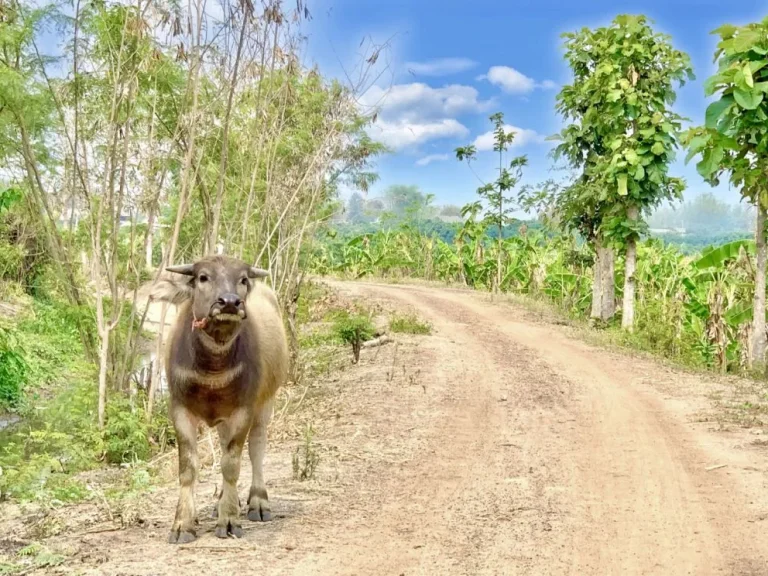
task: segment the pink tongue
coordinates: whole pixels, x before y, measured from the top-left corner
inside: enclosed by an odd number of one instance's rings
[[[208,318],[206,317],[201,318],[203,319],[197,320],[198,319],[193,320],[192,327],[193,329],[197,328],[204,329],[207,324]]]

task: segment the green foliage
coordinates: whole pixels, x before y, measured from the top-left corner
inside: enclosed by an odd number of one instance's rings
[[[768,164],[768,101],[764,98],[768,84],[768,17],[760,22],[738,27],[729,25],[723,26],[712,32],[720,37],[715,56],[719,70],[705,82],[706,96],[720,96],[707,107],[705,125],[693,128],[686,133],[685,140],[689,153],[686,162],[696,156],[702,157],[697,164],[697,171],[713,185],[717,185],[724,173],[730,173],[730,182],[754,204],[759,203],[764,209],[768,207],[768,196],[765,192],[764,180]]]
[[[65,556],[53,552],[46,547],[37,543],[33,543],[25,546],[16,552],[16,560],[10,563],[4,563],[0,562],[0,575],[7,575],[22,574],[47,568],[52,568],[60,565],[66,560]]]
[[[9,408],[13,408],[17,406],[21,398],[22,391],[27,381],[29,367],[25,358],[25,353],[19,342],[14,329],[0,324],[0,410]]]
[[[104,448],[107,462],[112,463],[133,463],[147,459],[151,452],[149,430],[144,412],[127,399],[118,397],[109,404],[107,412],[108,419],[105,434]]]
[[[358,312],[351,314],[344,311],[337,315],[334,321],[333,331],[342,342],[351,345],[353,352],[353,358],[356,364],[359,360],[359,355],[363,342],[371,339],[376,331],[369,315]]]
[[[527,156],[521,156],[513,158],[508,165],[504,167],[504,154],[514,141],[515,133],[504,125],[502,113],[495,113],[489,117],[494,126],[494,145],[493,150],[499,155],[499,165],[498,176],[495,182],[486,184],[477,189],[478,196],[486,202],[485,222],[490,226],[494,226],[498,230],[497,239],[501,239],[501,229],[512,221],[510,215],[514,210],[515,206],[513,197],[508,194],[516,187],[522,176],[522,169],[527,163]],[[477,152],[474,145],[456,148],[457,160],[470,162],[476,159]],[[481,209],[479,204],[471,204],[464,207],[463,212],[477,213]]]
[[[132,400],[120,393],[115,393],[108,407],[108,420],[105,432],[99,431],[95,418],[97,406],[96,367],[85,360],[76,325],[80,312],[57,300],[35,300],[32,310],[11,330],[13,348],[25,364],[25,386],[15,406],[23,420],[0,432],[0,499],[39,500],[53,498],[63,501],[76,500],[89,497],[90,493],[74,476],[97,465],[102,460],[112,463],[133,462],[146,459],[174,442],[174,433],[166,414],[167,408],[164,402],[158,402],[151,427],[147,425],[140,396]],[[0,359],[0,376],[9,365]],[[0,333],[5,338],[10,332],[4,327]]]
[[[640,225],[627,222],[627,209],[632,206],[645,210],[665,199],[681,198],[684,180],[668,176],[668,165],[673,161],[682,119],[670,109],[675,100],[674,86],[693,76],[688,56],[672,47],[668,36],[654,32],[644,16],[619,15],[608,26],[565,34],[566,58],[575,76],[572,84],[564,86],[557,98],[557,110],[572,123],[553,139],[561,141],[555,151],[555,158],[566,157],[570,164],[581,171],[576,190],[570,190],[562,210],[567,221],[580,218],[580,212],[592,215],[590,223],[572,222],[570,227],[579,228],[588,239],[602,232],[620,241],[639,237],[643,230]]]
[[[401,333],[422,335],[431,334],[432,328],[430,324],[421,320],[419,317],[414,314],[408,314],[404,315],[396,314],[390,319],[389,325],[390,329],[393,333]]]

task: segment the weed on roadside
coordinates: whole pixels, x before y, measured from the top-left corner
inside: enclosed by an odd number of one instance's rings
[[[306,427],[304,433],[304,441],[302,445],[298,446],[293,456],[293,479],[301,481],[312,479],[316,470],[320,458],[314,446],[312,441],[314,434],[314,430],[310,422]]]
[[[421,320],[414,314],[395,314],[390,320],[389,325],[390,331],[394,333],[398,333],[418,335],[429,335],[432,331],[432,326],[427,322]]]
[[[34,542],[17,551],[13,558],[9,561],[5,561],[0,558],[0,575],[5,575],[24,574],[38,569],[54,567],[63,563],[66,559],[66,557],[50,550],[37,542]]]

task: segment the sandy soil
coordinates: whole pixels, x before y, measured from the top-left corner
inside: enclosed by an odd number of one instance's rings
[[[768,453],[757,431],[717,423],[712,393],[732,385],[588,345],[570,335],[568,328],[540,321],[522,309],[475,293],[433,287],[332,282],[343,293],[397,308],[415,310],[435,327],[431,336],[398,336],[394,344],[363,351],[361,362],[325,384],[331,392],[316,441],[322,458],[315,480],[296,482],[291,475],[291,444],[278,440],[269,444],[265,472],[276,519],[268,524],[246,523],[244,539],[217,540],[210,520],[216,476],[207,471],[198,489],[201,531],[198,541],[179,547],[165,543],[177,496],[173,483],[149,497],[152,514],[142,525],[114,532],[63,534],[57,538],[73,547],[69,561],[50,572],[124,575],[223,573],[386,575],[444,574],[609,575],[768,575],[768,492],[766,488]],[[248,490],[250,467],[243,466],[242,494]]]

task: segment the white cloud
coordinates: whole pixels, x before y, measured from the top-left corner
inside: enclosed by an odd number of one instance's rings
[[[544,137],[533,130],[520,128],[510,125],[504,125],[505,133],[509,134],[511,132],[515,132],[515,138],[509,147],[512,148],[520,147],[530,143],[540,143],[544,141]],[[493,150],[494,142],[494,135],[493,131],[489,131],[477,137],[473,143],[478,151],[488,151]]]
[[[433,154],[421,158],[414,163],[418,166],[426,166],[433,162],[439,162],[446,161],[450,158],[448,154]]]
[[[407,70],[415,75],[430,76],[441,76],[459,73],[473,68],[478,64],[474,61],[466,58],[440,58],[422,62],[407,62],[405,65]]]
[[[396,84],[387,90],[374,85],[362,96],[359,103],[367,114],[377,110],[378,118],[369,131],[371,136],[397,150],[420,145],[434,139],[454,137],[466,137],[469,133],[466,127],[455,118],[461,114],[479,112],[489,109],[493,102],[481,100],[478,91],[473,87],[455,84],[434,88],[422,83]]]
[[[509,66],[492,66],[485,75],[478,76],[476,80],[480,81],[487,80],[493,84],[502,88],[505,92],[513,94],[528,94],[536,88],[549,89],[555,88],[556,84],[550,80],[545,80],[540,83]]]
[[[448,118],[431,121],[409,121],[405,120],[393,121],[379,120],[369,129],[371,137],[396,150],[400,150],[425,143],[431,140],[454,137],[466,137],[469,132],[467,128],[455,119]]]
[[[380,117],[389,120],[394,119],[444,118],[467,112],[480,112],[488,109],[493,102],[480,100],[478,91],[470,86],[454,84],[445,86],[441,88],[434,88],[423,83],[396,84],[387,90],[374,85],[362,96],[360,101],[363,106],[372,107],[380,107]]]

